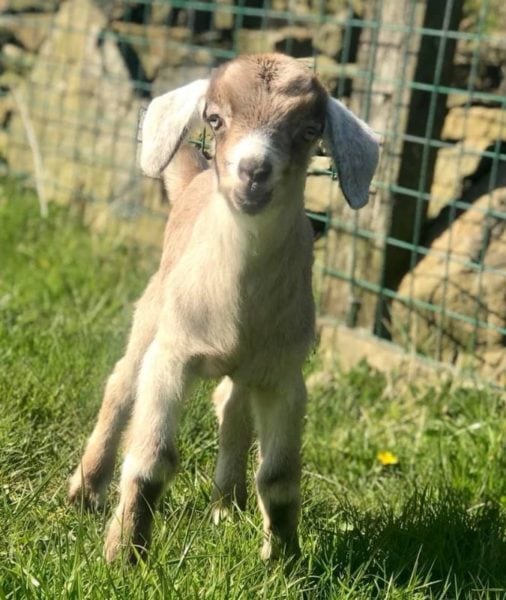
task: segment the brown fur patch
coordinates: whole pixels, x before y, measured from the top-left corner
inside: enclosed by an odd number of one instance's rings
[[[285,119],[290,113],[294,113],[294,120],[313,118],[323,122],[327,93],[312,72],[294,59],[280,55],[266,54],[240,57],[216,70],[211,81],[208,93],[208,103],[215,104],[226,112],[230,112],[235,122],[242,121],[250,129],[255,125],[274,125]]]
[[[260,80],[265,84],[267,90],[270,91],[273,80],[275,80],[278,75],[278,63],[271,58],[267,57],[261,57],[257,60],[260,68],[259,75]]]

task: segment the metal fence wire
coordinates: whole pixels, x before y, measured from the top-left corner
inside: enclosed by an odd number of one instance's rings
[[[354,213],[344,204],[330,160],[321,152],[311,163],[307,183],[307,209],[318,233],[315,243],[315,280],[319,313],[324,321],[361,329],[435,361],[470,367],[504,384],[506,371],[506,96],[506,10],[501,0],[354,0],[223,0],[219,1],[109,0],[5,0],[0,5],[0,153],[7,173],[24,173],[36,187],[42,206],[49,200],[78,204],[90,220],[108,223],[114,216],[131,223],[136,235],[150,242],[156,239],[167,212],[161,183],[143,178],[136,164],[138,114],[151,97],[208,74],[214,66],[243,52],[280,51],[295,56],[314,68],[332,95],[339,97],[382,136],[382,155],[367,208]]]

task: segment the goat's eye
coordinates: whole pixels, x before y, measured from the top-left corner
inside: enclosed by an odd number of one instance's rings
[[[303,135],[304,139],[308,141],[312,141],[319,137],[322,133],[322,129],[320,127],[316,126],[307,126],[304,131]]]
[[[223,125],[223,119],[217,114],[211,114],[207,119],[208,122],[211,128],[216,131],[217,130]]]

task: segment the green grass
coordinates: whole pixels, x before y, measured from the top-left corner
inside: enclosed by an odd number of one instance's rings
[[[48,220],[40,220],[33,195],[6,181],[0,185],[0,456],[0,598],[356,598],[506,598],[506,516],[505,403],[500,394],[447,382],[434,386],[405,382],[394,384],[363,364],[348,374],[337,374],[333,383],[311,391],[305,435],[302,520],[300,534],[304,558],[290,569],[282,563],[265,567],[258,558],[262,527],[252,491],[248,511],[217,528],[211,524],[208,505],[216,447],[216,430],[206,387],[202,387],[189,404],[180,435],[182,471],[165,496],[155,523],[154,544],[148,561],[133,569],[119,564],[107,567],[102,558],[102,537],[110,506],[100,515],[81,513],[66,504],[66,479],[75,465],[98,408],[104,379],[124,347],[133,303],[156,265],[157,255],[87,231],[72,212],[52,207]],[[390,451],[398,458],[398,465],[381,466],[377,452]]]

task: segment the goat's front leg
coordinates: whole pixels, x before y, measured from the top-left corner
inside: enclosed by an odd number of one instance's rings
[[[133,561],[136,556],[134,548],[143,555],[149,544],[154,509],[166,483],[174,476],[178,463],[178,454],[176,446],[176,432],[181,403],[189,385],[189,379],[184,364],[171,359],[165,348],[155,339],[146,353],[139,375],[137,394],[129,432],[125,458],[122,470],[120,488],[120,501],[109,524],[105,544],[105,556],[108,561],[113,560],[123,548],[127,548],[127,555]]]
[[[297,556],[300,552],[297,533],[300,508],[301,450],[301,440],[306,400],[306,391],[301,372],[294,374],[293,378],[287,378],[274,389],[263,389],[254,391],[252,406],[257,424],[260,441],[260,465],[256,478],[259,505],[263,515],[265,539],[261,554],[263,559],[277,558],[281,554]]]
[[[213,394],[213,399],[219,424],[219,450],[212,497],[213,509],[213,520],[217,524],[234,501],[240,509],[245,509],[247,497],[246,474],[248,455],[252,439],[252,423],[249,391],[236,383],[226,376],[220,383]]]

